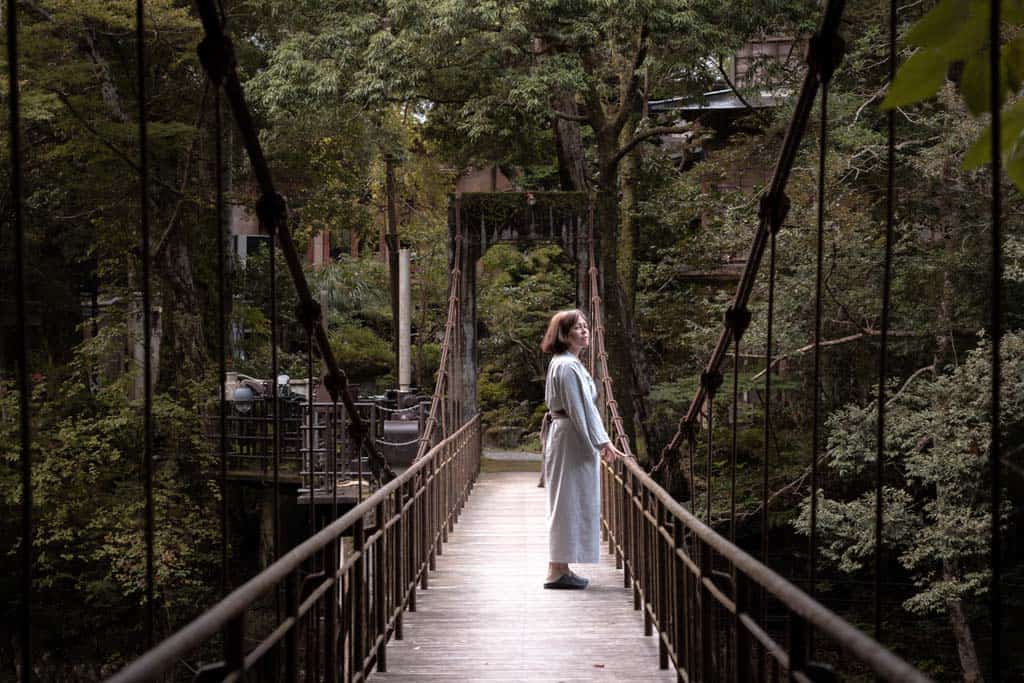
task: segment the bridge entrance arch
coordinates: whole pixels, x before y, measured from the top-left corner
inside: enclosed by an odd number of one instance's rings
[[[459,342],[462,350],[459,380],[462,414],[467,418],[477,413],[477,376],[479,368],[477,341],[477,263],[487,250],[495,244],[508,243],[523,247],[543,243],[559,244],[575,266],[575,305],[586,311],[592,295],[588,272],[591,265],[588,241],[592,232],[595,244],[593,253],[598,255],[597,204],[592,196],[582,192],[487,192],[451,195],[449,200],[448,251],[450,271],[458,266],[461,278],[459,285]],[[599,270],[599,289],[604,290],[604,282]],[[456,241],[461,238],[461,249],[456,249]],[[454,263],[458,253],[459,263]]]

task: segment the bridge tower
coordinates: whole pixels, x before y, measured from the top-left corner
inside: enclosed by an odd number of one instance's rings
[[[476,386],[479,365],[477,351],[477,313],[476,264],[488,249],[497,243],[512,243],[523,247],[539,243],[559,244],[575,265],[575,306],[586,311],[590,300],[588,236],[597,219],[595,215],[597,203],[585,192],[482,192],[449,195],[448,259],[450,271],[455,267],[456,241],[461,234],[462,246],[459,267],[461,275],[459,305],[461,328],[461,391],[463,414],[467,419],[477,413]],[[594,240],[599,240],[599,232],[595,228]],[[602,279],[599,286],[604,289]]]

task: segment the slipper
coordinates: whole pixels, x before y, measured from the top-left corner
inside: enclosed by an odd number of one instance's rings
[[[544,583],[544,589],[582,590],[586,588],[589,583],[587,579],[570,574],[562,574],[557,580]]]

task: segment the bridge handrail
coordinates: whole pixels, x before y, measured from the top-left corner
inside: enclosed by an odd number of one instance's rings
[[[709,586],[712,563],[709,555],[695,561],[686,550],[682,533],[667,532],[662,512],[676,520],[700,542],[723,558],[735,571],[777,599],[791,612],[812,626],[817,633],[826,636],[886,680],[928,683],[930,679],[870,637],[812,598],[803,591],[716,532],[678,502],[632,459],[622,459],[620,464],[602,463],[607,494],[602,514],[612,551],[620,556],[643,596],[643,607],[657,623],[666,652],[676,636],[669,632],[668,623],[693,605],[668,605],[668,585],[670,569],[657,566],[657,558],[675,556],[679,566],[685,566],[704,591],[730,613],[736,621],[735,630],[746,629],[749,637],[757,639],[787,669],[793,664],[765,631],[755,634],[756,625],[739,600],[735,601]],[[639,548],[635,537],[648,538],[639,525],[645,521],[658,526],[648,537],[668,545],[667,534],[672,533],[670,552]],[[622,489],[618,495],[632,507],[641,507],[642,520],[627,527],[622,520],[628,512],[618,507],[609,486],[613,483]],[[637,501],[638,492],[628,485],[629,477],[661,505],[661,512],[653,514]],[[676,641],[677,668],[682,668],[680,648],[685,646]],[[649,557],[638,558],[645,549]],[[777,646],[770,649],[766,641]],[[693,673],[686,671],[692,681]],[[653,557],[655,562],[644,562]]]
[[[480,418],[478,414],[468,421],[458,430],[436,445],[422,458],[355,507],[284,555],[271,565],[227,596],[207,611],[147,652],[109,679],[109,683],[124,683],[153,680],[157,676],[170,670],[200,645],[222,632],[263,596],[286,581],[291,574],[339,539],[358,522],[370,515],[394,493],[426,470],[448,447],[479,426]],[[339,567],[334,580],[344,569]],[[458,506],[461,501],[453,500],[453,505]],[[426,562],[428,553],[424,552],[423,562]]]

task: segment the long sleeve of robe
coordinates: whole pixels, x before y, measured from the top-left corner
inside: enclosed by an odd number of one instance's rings
[[[554,357],[549,366],[544,395],[550,411],[564,413],[567,417],[553,420],[545,447],[545,472],[549,534],[550,561],[557,563],[595,563],[599,561],[600,545],[600,505],[599,448],[610,441],[596,406],[597,392],[593,381],[583,364],[571,354],[561,354]]]

